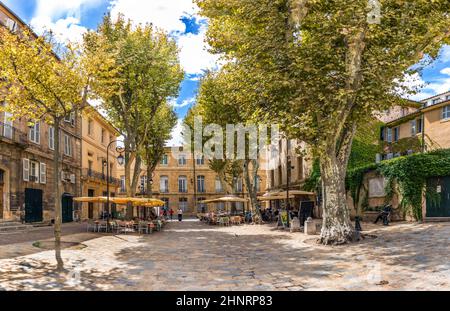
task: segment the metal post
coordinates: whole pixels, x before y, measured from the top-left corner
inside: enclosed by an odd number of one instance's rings
[[[290,182],[291,164],[291,160],[289,154],[289,150],[287,150],[287,193],[286,191],[287,197],[287,202],[286,206],[287,212],[287,224],[289,229],[290,223],[290,219],[289,221],[290,215],[290,195],[289,197],[290,191]],[[289,148],[289,144],[288,142],[288,146]]]
[[[114,143],[121,142],[120,140],[114,140],[109,143],[107,147],[107,158],[106,162],[107,168],[107,206],[106,205],[108,215],[107,216],[107,231],[109,230],[110,224],[110,193],[109,189],[110,187],[110,183],[109,156],[109,151],[111,147]],[[116,150],[118,149],[117,147]]]
[[[194,189],[194,214],[198,213],[197,212],[197,188],[196,171],[196,163],[195,150],[192,150],[193,160],[193,171]]]

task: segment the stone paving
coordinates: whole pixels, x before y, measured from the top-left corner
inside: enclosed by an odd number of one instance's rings
[[[174,290],[182,291],[207,290],[277,290],[423,290],[450,290],[450,224],[396,224],[388,228],[364,224],[365,233],[373,237],[368,237],[361,243],[348,246],[334,247],[319,246],[315,242],[316,238],[297,233],[293,234],[276,230],[270,225],[219,228],[205,225],[199,222],[190,221],[181,223],[170,223],[164,232],[142,237],[132,235],[105,236],[84,242],[82,247],[63,250],[62,254],[68,272],[61,274],[54,273],[54,252],[47,251],[20,257],[0,260],[0,289],[11,290]]]

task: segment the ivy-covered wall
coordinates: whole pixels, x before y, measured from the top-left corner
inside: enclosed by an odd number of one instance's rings
[[[433,189],[427,189],[427,182],[430,178],[450,176],[450,149],[444,149],[422,154],[417,154],[398,158],[391,160],[354,169],[348,171],[346,182],[352,197],[355,202],[359,202],[364,176],[369,172],[377,172],[387,179],[386,194],[385,201],[389,202],[397,191],[401,198],[401,206],[405,213],[409,213],[417,220],[422,220],[423,216],[422,210],[424,190],[428,198],[436,197]]]

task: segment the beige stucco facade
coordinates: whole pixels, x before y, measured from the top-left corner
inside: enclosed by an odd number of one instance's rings
[[[118,173],[117,153],[116,149],[117,143],[115,143],[120,134],[96,109],[90,107],[82,112],[82,192],[82,196],[86,197],[91,196],[106,196],[107,192],[107,168],[106,164],[107,158],[107,147],[112,142],[109,151],[109,168],[110,184],[109,191],[111,196],[116,196],[121,181],[117,179]],[[103,204],[93,204],[83,203],[81,211],[81,219],[99,219],[104,208]]]
[[[383,130],[382,136],[387,145],[384,152],[387,154],[393,153],[393,157],[410,153],[418,152],[420,150],[413,150],[412,145],[415,141],[421,146],[424,141],[424,151],[429,151],[439,149],[445,149],[450,148],[450,92],[448,92],[425,100],[421,103],[423,107],[407,115],[389,122]],[[410,142],[401,147],[406,150],[392,150],[402,141]],[[399,135],[394,135],[396,131]]]

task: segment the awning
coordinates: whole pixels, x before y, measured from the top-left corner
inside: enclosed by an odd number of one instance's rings
[[[275,195],[271,196],[266,196],[258,197],[258,200],[261,201],[272,201],[281,200],[285,200],[287,199],[287,195],[282,196],[280,195]],[[290,200],[291,199],[293,199],[296,197],[293,195],[289,195]]]
[[[317,195],[313,192],[309,192],[297,190],[290,190],[289,193],[290,197],[291,195],[296,196],[315,196]],[[284,196],[288,195],[287,194],[287,191],[282,191],[284,192],[280,192],[279,195]]]
[[[73,201],[77,202],[88,203],[107,203],[107,197],[76,197],[78,198],[74,198]]]
[[[225,202],[225,203],[228,202],[234,203],[232,202],[241,203],[246,203],[250,201],[247,199],[237,197],[233,196],[227,196],[225,197],[214,199],[202,201],[198,202],[202,204],[218,203]]]
[[[160,200],[149,198],[132,198],[110,197],[109,200],[110,204],[125,205],[131,204],[135,206],[155,207],[164,206],[165,202]],[[75,202],[94,203],[108,203],[107,197],[79,197],[74,199]]]

